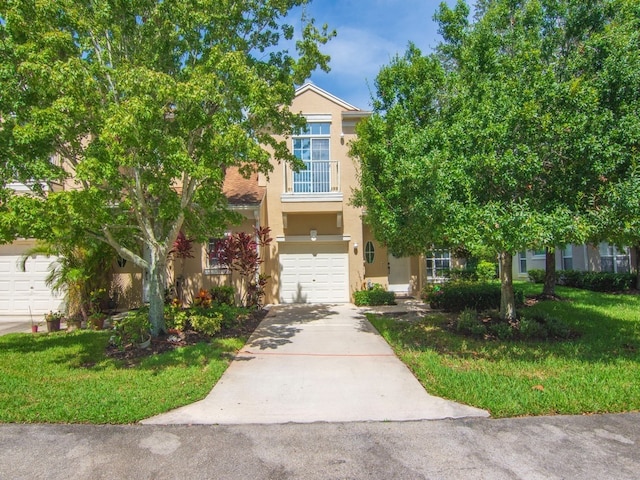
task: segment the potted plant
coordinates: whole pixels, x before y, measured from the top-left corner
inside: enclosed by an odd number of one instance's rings
[[[61,312],[56,312],[50,311],[43,316],[46,322],[48,332],[60,331],[60,325],[63,315]]]
[[[106,293],[105,289],[102,288],[91,291],[90,293],[90,314],[88,320],[94,330],[100,330],[104,328],[104,323],[106,319],[107,315],[101,311],[101,304]]]

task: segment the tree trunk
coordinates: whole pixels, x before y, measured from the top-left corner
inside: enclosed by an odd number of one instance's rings
[[[636,289],[640,291],[640,245],[639,245],[635,247],[635,263],[636,283]]]
[[[545,258],[546,262],[545,273],[544,285],[542,294],[544,297],[553,298],[555,297],[556,276],[555,259],[555,250],[552,248],[546,248]]]
[[[155,337],[166,332],[166,327],[164,317],[164,300],[166,284],[166,255],[163,256],[161,251],[152,247],[149,262],[149,317],[151,324],[151,334]]]
[[[516,315],[515,298],[512,277],[512,267],[513,259],[511,253],[507,252],[500,252],[499,255],[500,271],[501,289],[500,318],[503,320],[512,321],[516,321]]]

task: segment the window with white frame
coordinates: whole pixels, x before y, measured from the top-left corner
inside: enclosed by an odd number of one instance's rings
[[[568,245],[563,249],[561,250],[562,262],[562,269],[565,270],[573,270],[572,246],[573,245]]]
[[[220,263],[220,251],[222,243],[225,238],[210,238],[208,242],[207,249],[207,265],[205,271],[206,274],[217,275],[226,274],[230,273],[228,269]]]
[[[447,250],[435,250],[427,253],[426,261],[427,277],[430,279],[444,278],[451,268],[451,261],[450,252]]]
[[[518,255],[519,273],[523,274],[527,273],[527,264],[526,253],[527,252],[523,251],[518,253]]]
[[[533,256],[536,257],[546,257],[546,250],[544,249],[533,250]]]
[[[601,265],[601,271],[605,272],[624,273],[630,273],[630,260],[629,249],[626,247],[622,249],[618,249],[617,247],[606,242],[604,242],[599,244],[600,261]]]
[[[330,122],[313,122],[307,124],[305,131],[293,138],[293,155],[304,162],[305,168],[293,173],[293,193],[326,193],[331,191],[330,140]]]

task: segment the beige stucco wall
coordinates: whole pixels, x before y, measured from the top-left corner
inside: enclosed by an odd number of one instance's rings
[[[351,299],[353,291],[360,289],[364,278],[364,267],[361,254],[363,245],[361,210],[350,205],[350,197],[353,187],[357,185],[356,168],[354,162],[348,155],[349,141],[355,138],[355,133],[351,119],[348,126],[343,122],[342,113],[346,107],[312,90],[299,94],[294,100],[290,110],[307,115],[323,115],[330,116],[330,159],[340,161],[340,190],[343,194],[343,200],[339,202],[326,202],[321,199],[315,202],[282,203],[281,196],[284,190],[285,166],[273,161],[274,171],[270,174],[265,202],[267,211],[264,221],[268,222],[274,238],[295,236],[304,241],[301,237],[309,237],[311,230],[316,230],[319,237],[327,235],[344,237],[350,236],[347,247],[349,254],[349,287]],[[270,247],[264,271],[272,277],[267,292],[266,302],[278,303],[278,288],[280,268],[278,258],[280,247],[276,240]],[[283,211],[287,211],[287,228],[284,227]],[[288,145],[292,149],[292,138],[286,138]],[[358,253],[354,252],[354,243],[359,244]],[[340,213],[343,217],[338,221]]]

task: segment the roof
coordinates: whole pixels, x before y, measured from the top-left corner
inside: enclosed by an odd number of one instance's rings
[[[223,193],[227,198],[230,205],[257,205],[261,203],[266,191],[266,187],[259,186],[258,181],[258,175],[255,171],[249,178],[245,178],[240,172],[238,167],[228,167],[226,171],[223,187]]]

